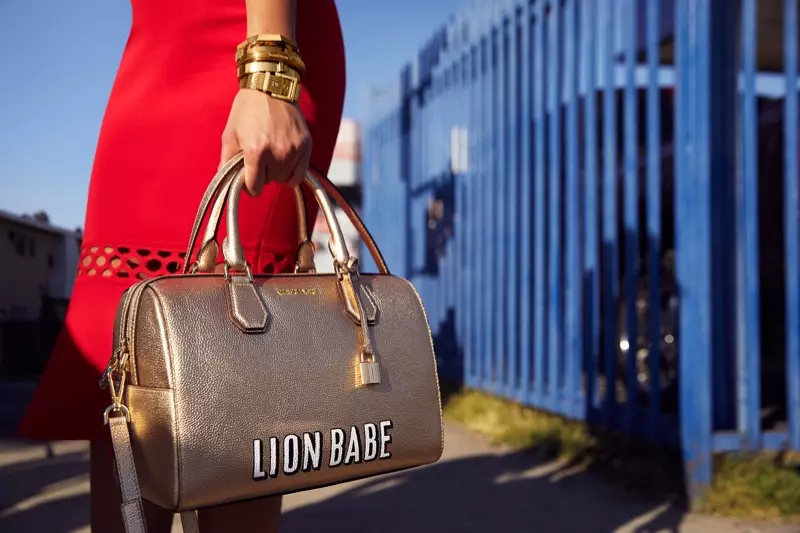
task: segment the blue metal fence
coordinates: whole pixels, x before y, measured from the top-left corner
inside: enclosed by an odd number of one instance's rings
[[[473,3],[436,33],[399,77],[398,96],[369,126],[365,141],[364,216],[394,272],[413,280],[429,312],[442,374],[481,389],[568,417],[582,420],[683,449],[691,495],[712,481],[711,457],[718,451],[800,448],[800,252],[798,226],[798,0],[483,0]]]

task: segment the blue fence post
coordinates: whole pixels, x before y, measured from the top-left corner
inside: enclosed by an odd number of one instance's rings
[[[533,264],[532,260],[533,248],[532,232],[533,210],[532,156],[531,127],[532,123],[531,108],[532,93],[531,32],[531,20],[530,1],[524,0],[522,7],[521,48],[520,60],[521,64],[520,107],[521,130],[520,147],[521,152],[520,191],[521,222],[520,233],[521,258],[520,293],[521,300],[520,319],[520,387],[519,400],[528,401],[530,392],[532,347],[532,311],[533,301],[532,282]]]
[[[488,39],[482,26],[477,45],[477,76],[475,96],[476,146],[475,159],[476,163],[475,190],[475,209],[478,222],[475,229],[475,247],[483,252],[476,256],[476,279],[484,279],[490,272],[489,256],[487,246],[488,240],[487,236],[489,222],[485,191],[488,179],[486,167],[487,141],[489,136],[486,106],[483,104],[488,95],[487,89],[488,69]],[[486,329],[487,314],[485,310],[489,305],[485,283],[479,283],[475,289],[476,303],[473,308],[473,325],[476,337],[475,349],[480,385],[484,386],[488,372]],[[484,17],[476,17],[482,22]]]
[[[470,35],[469,64],[469,81],[468,150],[468,164],[469,172],[467,184],[467,192],[469,211],[467,250],[467,258],[469,274],[469,285],[465,288],[467,305],[466,314],[466,339],[465,352],[469,366],[467,385],[472,387],[479,383],[480,371],[480,364],[478,359],[479,347],[477,332],[478,326],[477,314],[479,310],[478,283],[481,262],[483,254],[475,253],[480,249],[479,242],[480,219],[478,186],[480,176],[478,172],[480,141],[478,105],[480,101],[479,86],[478,82],[480,53],[479,42],[471,30]]]
[[[582,306],[581,271],[579,247],[581,231],[581,217],[579,184],[578,91],[580,67],[578,49],[579,37],[578,28],[578,0],[567,0],[564,12],[565,41],[564,55],[566,96],[567,100],[566,127],[566,171],[565,203],[566,207],[565,300],[564,346],[565,360],[565,414],[570,417],[580,417],[582,396],[580,392],[582,364],[581,353],[583,333],[580,313]]]
[[[489,135],[487,142],[488,148],[486,155],[487,166],[485,175],[487,179],[484,186],[487,217],[487,250],[492,258],[498,256],[499,248],[498,214],[495,199],[497,194],[499,149],[498,137],[499,129],[498,125],[499,119],[498,106],[499,64],[499,33],[496,22],[496,10],[493,2],[490,7],[491,11],[491,23],[488,33],[488,75],[485,83],[488,90],[488,98],[485,102],[488,117],[486,125]],[[487,344],[486,351],[488,374],[487,391],[496,391],[498,380],[498,337],[497,320],[500,294],[498,288],[499,276],[492,275],[495,271],[495,265],[492,261],[488,266],[485,287],[488,310],[485,323]]]
[[[549,139],[548,214],[548,320],[547,335],[548,401],[547,406],[551,411],[559,412],[561,407],[560,372],[561,368],[563,339],[562,278],[561,191],[562,174],[561,169],[561,116],[562,96],[560,78],[562,67],[560,59],[560,0],[555,0],[550,3],[550,11],[547,20],[547,82]]]
[[[491,24],[486,29],[481,41],[481,66],[480,79],[482,100],[480,126],[482,140],[481,145],[480,181],[481,199],[481,243],[482,257],[481,280],[492,279],[494,267],[492,260],[492,216],[490,191],[492,186],[491,155],[493,151],[491,144],[493,139],[491,107],[485,102],[491,102],[493,97],[491,86],[493,72],[492,61],[492,53]],[[481,304],[478,308],[478,323],[480,334],[480,350],[482,361],[482,387],[486,390],[492,390],[492,340],[491,331],[492,315],[490,311],[492,304],[492,291],[491,283],[480,283]],[[487,17],[485,11],[482,16]]]
[[[660,359],[662,356],[659,343],[661,316],[661,251],[662,239],[661,216],[661,132],[659,71],[660,21],[660,3],[651,1],[646,3],[647,31],[646,35],[648,68],[647,105],[647,230],[649,280],[648,285],[648,337],[650,341],[649,365],[651,393],[649,399],[649,435],[652,440],[657,441],[661,435]]]
[[[743,77],[742,112],[742,130],[739,136],[739,160],[737,176],[737,204],[736,231],[738,279],[736,284],[737,304],[737,369],[738,429],[742,437],[743,449],[756,450],[761,446],[760,383],[760,340],[758,250],[758,194],[757,129],[755,83],[756,71],[756,0],[742,0],[742,71]],[[735,33],[738,28],[731,28]]]
[[[518,363],[521,331],[519,326],[520,296],[519,288],[521,277],[519,270],[521,245],[520,238],[520,208],[522,201],[519,194],[521,177],[518,150],[520,133],[519,126],[519,44],[518,15],[515,3],[507,2],[510,6],[508,9],[509,25],[506,50],[507,54],[507,91],[505,115],[507,120],[506,127],[508,163],[506,167],[507,180],[506,195],[506,234],[508,239],[506,295],[506,330],[505,357],[507,361],[506,372],[506,395],[511,398],[515,398],[518,387]]]
[[[509,249],[506,214],[508,207],[506,197],[507,183],[510,178],[508,170],[508,140],[507,130],[508,116],[506,112],[508,99],[508,49],[507,26],[503,6],[499,1],[495,1],[494,18],[494,58],[495,64],[493,109],[495,146],[493,156],[494,161],[492,184],[493,214],[492,223],[494,230],[492,257],[509,259],[507,253]],[[495,393],[501,396],[505,394],[506,368],[509,355],[506,351],[506,329],[507,273],[490,277],[493,286],[493,296],[494,300],[491,313],[494,318],[492,343]]]
[[[798,190],[798,96],[797,90],[788,90],[786,97],[784,115],[784,152],[785,156],[784,197],[784,227],[786,247],[786,308],[786,329],[787,333],[786,356],[788,435],[789,446],[794,450],[800,450],[800,257],[798,227],[800,223],[798,208],[800,201]],[[784,0],[784,57],[787,87],[797,87],[798,79],[798,4],[796,0]]]
[[[583,287],[585,331],[584,346],[584,359],[586,367],[586,392],[587,418],[593,415],[599,404],[600,397],[598,383],[598,377],[600,353],[599,304],[599,261],[600,255],[598,239],[599,235],[598,195],[597,120],[597,0],[583,0],[581,21],[583,74],[585,89],[585,117],[583,123],[585,129],[584,154],[584,219]]]
[[[678,0],[676,4],[677,54],[677,98],[676,149],[677,163],[675,171],[676,196],[675,200],[677,276],[680,299],[680,325],[679,346],[681,439],[685,464],[688,493],[693,498],[701,495],[712,481],[712,438],[714,428],[712,414],[712,357],[715,351],[716,332],[724,330],[716,320],[725,320],[716,266],[732,259],[724,256],[725,249],[714,245],[714,215],[725,212],[727,197],[714,195],[715,191],[731,192],[731,181],[721,161],[731,161],[730,126],[713,113],[720,94],[730,89],[730,80],[723,68],[714,68],[721,50],[714,37],[731,30],[737,19],[729,17],[730,0]]]
[[[639,232],[638,215],[641,198],[639,192],[638,137],[637,118],[638,106],[638,93],[635,77],[637,34],[637,0],[625,0],[624,43],[623,49],[624,59],[624,180],[623,233],[622,240],[624,244],[625,314],[628,344],[625,378],[626,390],[626,405],[624,425],[625,431],[631,434],[637,429],[638,399],[637,366],[638,344],[639,332],[637,310],[639,267]]]
[[[603,407],[603,421],[610,428],[616,428],[618,407],[617,402],[616,372],[618,343],[617,337],[619,285],[618,280],[618,212],[617,191],[618,183],[617,108],[617,91],[615,61],[614,62],[617,28],[615,22],[615,0],[605,0],[601,5],[601,25],[602,71],[604,84],[602,121],[603,127],[603,153],[602,246],[601,250],[602,266],[602,285],[601,300],[602,304],[604,373],[605,383]]]
[[[538,0],[535,7],[535,17],[533,25],[534,51],[533,73],[534,123],[535,132],[534,143],[534,163],[535,167],[534,184],[534,282],[534,325],[533,329],[534,359],[534,382],[532,403],[538,407],[543,407],[547,401],[547,392],[545,388],[546,322],[546,300],[545,266],[545,225],[545,182],[546,178],[545,151],[546,140],[545,135],[546,110],[545,103],[545,71],[544,67],[545,43],[544,37],[545,17],[544,0]]]

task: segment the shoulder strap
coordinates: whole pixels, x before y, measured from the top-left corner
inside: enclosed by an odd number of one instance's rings
[[[135,467],[127,421],[125,416],[114,416],[109,419],[109,423],[122,501],[121,507],[126,533],[146,533],[146,526],[139,487],[138,479]]]
[[[121,509],[126,533],[146,533],[147,529],[133,456],[128,425],[125,416],[116,416],[109,419],[116,466],[122,500]],[[196,511],[187,511],[180,513],[182,528],[184,533],[200,533]]]

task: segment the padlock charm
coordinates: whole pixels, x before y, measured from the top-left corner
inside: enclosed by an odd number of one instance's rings
[[[379,364],[375,361],[359,362],[361,383],[362,385],[379,384],[381,381]]]

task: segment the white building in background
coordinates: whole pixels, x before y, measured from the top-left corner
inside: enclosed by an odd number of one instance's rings
[[[360,211],[361,167],[361,142],[360,127],[353,119],[345,118],[341,123],[331,165],[328,176],[355,208]],[[333,273],[332,258],[328,247],[329,233],[324,217],[319,213],[312,235],[312,239],[316,247],[315,261],[317,272]],[[360,240],[357,232],[343,211],[337,207],[335,211],[345,237],[348,250],[352,256],[359,256]]]
[[[79,232],[59,227],[33,217],[0,211],[0,323],[6,320],[21,321],[37,321],[41,314],[43,297],[49,298],[57,305],[59,314],[63,316],[71,295],[77,269],[82,236]]]

